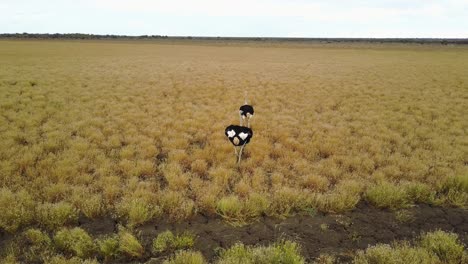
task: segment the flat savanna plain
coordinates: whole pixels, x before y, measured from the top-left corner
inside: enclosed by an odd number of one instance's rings
[[[468,47],[459,46],[376,44],[346,44],[226,43],[103,41],[0,41],[0,211],[0,233],[3,237],[6,259],[46,262],[71,261],[69,257],[94,258],[105,261],[158,257],[157,241],[145,248],[126,249],[125,243],[138,244],[138,229],[156,222],[182,223],[202,217],[206,221],[219,221],[240,228],[271,219],[294,219],[301,215],[325,217],[349,213],[358,206],[392,212],[403,222],[411,222],[413,208],[454,208],[464,219],[468,202]],[[244,102],[244,91],[256,112],[252,120],[253,138],[246,148],[241,163],[237,165],[233,147],[223,134],[226,126],[239,123],[238,109]],[[75,248],[73,240],[88,236],[81,228],[71,228],[85,222],[108,223],[116,234],[114,246],[111,234],[88,245],[90,252]],[[49,246],[62,253],[63,258],[23,252],[18,245],[31,243],[38,248]],[[283,241],[275,246],[285,252],[301,245]],[[267,254],[268,248],[250,248],[252,254]],[[183,257],[199,259],[198,253],[182,251]],[[229,252],[223,252],[220,263],[229,263]],[[325,233],[329,225],[322,224],[319,229]],[[150,246],[153,253],[145,253]]]

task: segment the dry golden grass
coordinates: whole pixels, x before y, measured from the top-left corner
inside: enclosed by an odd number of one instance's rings
[[[373,46],[351,45],[345,46],[244,44],[222,46],[128,42],[28,41],[0,41],[0,210],[16,209],[0,216],[0,228],[11,232],[39,221],[42,226],[56,230],[61,226],[75,223],[78,211],[91,218],[109,214],[117,216],[124,223],[135,226],[154,218],[168,216],[175,220],[185,219],[198,212],[220,214],[232,222],[245,222],[264,214],[283,217],[314,208],[324,211],[337,212],[351,209],[362,199],[369,199],[378,206],[396,208],[417,202],[426,202],[466,207],[468,203],[468,74],[468,48],[462,47],[377,45]],[[247,91],[256,112],[253,122],[254,137],[247,147],[241,166],[237,167],[232,147],[223,134],[225,126],[238,122],[237,108],[243,103],[243,91]],[[400,190],[394,199],[378,197],[391,194],[394,189]]]

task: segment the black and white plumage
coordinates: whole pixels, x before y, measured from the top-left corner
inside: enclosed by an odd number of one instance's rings
[[[254,115],[254,110],[253,106],[247,104],[240,106],[239,112],[243,119],[244,118],[248,118],[249,115],[252,116]]]
[[[247,123],[247,127],[250,127],[250,120],[253,116],[254,114],[254,110],[253,106],[247,104],[243,104],[239,109],[240,123],[240,125],[244,125],[243,124],[246,119]]]
[[[247,96],[247,92],[244,93],[245,98],[244,105],[242,105],[239,109],[240,125],[242,126],[244,125],[244,121],[247,121],[247,127],[250,128],[250,120],[253,116],[254,114],[254,110],[253,106],[248,104]]]
[[[233,125],[231,125],[225,128],[225,134],[231,142],[235,147],[239,146],[243,146],[249,143],[253,135],[253,131],[249,128],[248,127]]]

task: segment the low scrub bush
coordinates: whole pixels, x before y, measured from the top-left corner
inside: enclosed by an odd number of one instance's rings
[[[406,193],[409,201],[410,201],[414,203],[424,203],[431,204],[435,202],[436,192],[432,190],[431,189],[427,184],[416,182],[411,182],[402,186]]]
[[[43,226],[48,229],[53,230],[66,225],[76,223],[78,219],[78,211],[75,207],[70,204],[66,202],[61,202],[57,203],[45,203],[38,206],[36,211],[37,219],[41,226]]]
[[[143,247],[135,236],[129,231],[122,228],[119,232],[118,234],[119,238],[119,252],[121,252],[130,257],[137,258],[141,257],[142,256],[144,252],[144,248]]]
[[[329,212],[338,213],[347,211],[353,209],[360,200],[361,198],[361,194],[363,189],[363,185],[357,181],[347,180],[349,181],[344,181],[338,184],[335,189],[331,192],[326,194],[318,194],[313,198],[312,204],[320,210],[325,212]]]
[[[85,258],[89,257],[94,253],[96,249],[93,240],[86,231],[78,227],[71,229],[62,229],[57,232],[54,237],[54,243],[57,248],[66,252],[71,253],[76,256],[81,258]]]
[[[193,247],[195,241],[195,237],[192,233],[185,232],[179,235],[175,235],[169,230],[168,230],[161,233],[153,240],[152,247],[154,253],[160,253],[166,251],[171,251],[183,249],[187,249]]]
[[[117,206],[117,211],[119,216],[125,218],[129,226],[132,227],[140,225],[150,220],[161,213],[160,208],[156,206],[151,202],[141,198],[133,198],[129,199],[125,199],[120,202]]]
[[[230,248],[222,251],[219,258],[215,263],[220,264],[235,264],[239,263],[252,264],[258,264],[262,263],[267,264],[281,264],[285,263],[292,264],[301,264],[306,262],[300,254],[300,249],[297,243],[289,241],[281,241],[269,246],[258,246],[254,247],[241,244],[236,244]]]
[[[462,261],[468,261],[468,256],[464,246],[459,240],[457,235],[453,233],[449,233],[439,230],[434,232],[424,234],[421,238],[421,247],[437,255],[442,262],[447,263],[453,264],[460,263],[465,263]]]
[[[440,260],[433,254],[421,248],[415,248],[411,247],[408,243],[401,243],[403,244],[392,245],[394,246],[386,245],[380,245],[372,246],[368,248],[364,251],[360,251],[354,259],[354,264],[397,264],[401,263],[410,264],[419,264],[423,263],[428,264],[440,264]]]
[[[24,239],[23,254],[27,262],[40,262],[47,258],[51,254],[52,250],[52,241],[50,237],[45,233],[38,229],[28,229],[23,233],[22,238]]]
[[[401,242],[390,245],[381,244],[367,248],[365,251],[359,251],[354,259],[354,263],[359,264],[378,264],[383,263],[390,264],[409,263],[407,264],[432,263],[436,264],[445,263],[450,264],[467,263],[468,259],[468,255],[463,244],[458,240],[458,236],[456,234],[438,231],[427,233],[421,236],[419,240],[412,246],[407,242]]]
[[[439,192],[442,197],[447,204],[454,206],[466,208],[468,207],[468,174],[457,176],[452,177],[448,177],[446,181],[439,187]]]
[[[19,227],[29,224],[33,220],[34,214],[34,208],[35,204],[32,197],[25,191],[22,191],[15,193],[6,188],[0,188],[0,207],[2,212],[0,214],[0,229],[3,229],[11,233],[15,232]]]
[[[380,208],[386,208],[395,209],[404,208],[408,207],[408,196],[404,189],[400,186],[393,184],[389,182],[383,182],[369,188],[366,193],[366,197],[369,202],[376,206]]]
[[[104,258],[106,262],[117,257],[119,252],[119,237],[115,235],[111,236],[109,236],[98,239],[97,242],[98,248],[100,253]]]
[[[205,264],[207,263],[204,258],[202,254],[200,252],[188,251],[183,250],[178,252],[172,257],[171,258],[164,261],[163,264]]]

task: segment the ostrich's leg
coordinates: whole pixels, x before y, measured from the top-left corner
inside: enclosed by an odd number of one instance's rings
[[[243,147],[240,148],[240,151],[238,157],[238,164],[240,164],[242,153],[243,150],[245,146],[245,144],[241,146]]]
[[[247,127],[250,128],[250,120],[252,117],[253,116],[249,113],[247,113],[247,118],[246,116],[247,120]]]

